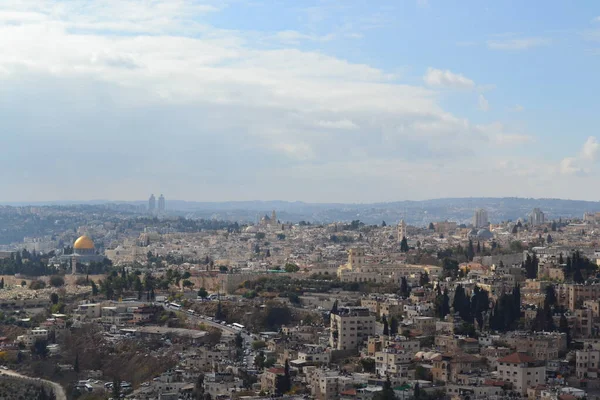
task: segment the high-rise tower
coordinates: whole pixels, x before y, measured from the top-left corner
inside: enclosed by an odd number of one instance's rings
[[[153,215],[156,209],[156,199],[154,195],[152,193],[148,201],[148,212]]]
[[[166,205],[164,197],[162,193],[159,197],[158,202],[158,212],[163,215],[166,210]]]
[[[475,228],[479,229],[480,228],[487,228],[489,225],[488,212],[484,209],[477,209],[474,214],[473,220],[473,224]]]
[[[398,238],[398,242],[401,242],[403,238],[407,236],[406,229],[406,224],[404,220],[402,218],[399,223],[397,228]]]

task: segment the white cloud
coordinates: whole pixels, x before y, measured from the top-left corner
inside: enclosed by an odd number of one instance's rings
[[[526,50],[531,48],[543,46],[547,46],[551,43],[550,39],[541,37],[530,37],[526,38],[515,38],[503,39],[491,40],[487,41],[488,48],[496,50]]]
[[[318,121],[317,125],[324,128],[332,129],[353,130],[358,128],[358,127],[355,123],[350,120],[340,120],[336,121]]]
[[[584,144],[581,153],[583,159],[594,161],[598,158],[598,154],[600,150],[600,144],[595,137],[590,136]]]
[[[509,111],[519,113],[524,111],[524,107],[521,105],[517,104],[510,108],[509,107]]]
[[[494,137],[495,142],[500,145],[513,145],[529,143],[533,141],[532,137],[527,135],[511,134],[499,134]]]
[[[595,137],[591,136],[587,138],[587,139],[578,155],[575,157],[567,157],[562,160],[560,164],[560,173],[567,175],[579,175],[581,176],[589,174],[595,161],[597,160],[600,152],[600,144]]]
[[[562,160],[559,165],[560,172],[564,175],[583,175],[587,173],[584,169],[579,166],[577,158],[571,157],[567,157]]]
[[[447,87],[464,89],[473,88],[475,84],[472,80],[468,78],[461,74],[454,73],[448,70],[442,70],[429,67],[427,71],[423,78],[424,81],[427,85],[435,87]]]
[[[0,3],[0,10],[10,23],[0,25],[0,132],[20,132],[5,143],[13,151],[0,159],[0,170],[7,171],[6,192],[36,200],[52,192],[46,182],[66,182],[59,193],[66,198],[99,197],[140,198],[156,186],[178,198],[240,198],[240,188],[247,186],[242,195],[251,198],[273,198],[351,201],[374,200],[391,179],[417,161],[420,171],[406,175],[408,181],[440,183],[423,185],[415,196],[433,197],[454,190],[448,175],[499,152],[497,144],[518,146],[527,141],[502,124],[477,125],[442,108],[436,91],[424,86],[403,84],[388,71],[314,51],[303,51],[292,46],[294,40],[313,40],[301,32],[287,31],[279,40],[288,44],[274,49],[262,45],[278,33],[260,34],[219,29],[202,23],[202,15],[217,11],[217,2],[201,4],[177,0],[157,0],[152,3],[114,0],[58,2],[39,1]],[[475,89],[475,83],[461,74],[430,68],[424,78],[427,86]],[[354,171],[358,176],[375,177],[356,182],[370,189],[357,191],[345,182]],[[50,166],[46,161],[48,154],[70,154]],[[484,173],[503,181],[504,170],[500,175],[491,167]],[[271,184],[278,174],[291,176],[279,185]],[[88,170],[85,179],[78,172],[84,164]],[[404,192],[390,192],[389,196],[405,196]]]
[[[599,16],[595,18],[594,17],[593,22],[600,22],[600,16]]]
[[[480,93],[478,100],[478,106],[480,110],[485,112],[489,111],[490,105],[489,107],[489,102],[482,93],[481,95]]]
[[[532,136],[520,133],[516,133],[508,131],[506,126],[498,122],[488,124],[483,124],[475,125],[474,129],[489,140],[492,144],[503,146],[515,146],[533,142],[535,140]]]

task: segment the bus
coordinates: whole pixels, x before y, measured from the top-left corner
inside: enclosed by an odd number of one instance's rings
[[[180,305],[176,303],[169,303],[169,306],[178,310],[181,309],[181,305]]]
[[[235,329],[242,330],[245,328],[244,326],[238,323],[234,323],[232,324]]]

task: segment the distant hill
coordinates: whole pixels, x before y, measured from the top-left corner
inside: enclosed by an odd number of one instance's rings
[[[575,200],[518,198],[446,198],[418,201],[403,201],[383,203],[359,204],[290,202],[286,201],[248,201],[202,202],[175,200],[167,200],[167,207],[170,212],[196,218],[212,218],[241,221],[255,221],[263,215],[270,214],[272,210],[276,210],[278,217],[281,221],[297,222],[302,220],[314,222],[325,222],[360,220],[368,224],[379,224],[384,220],[389,224],[395,224],[402,218],[409,224],[424,226],[435,221],[448,220],[464,223],[470,222],[476,208],[485,208],[488,212],[491,222],[496,222],[526,218],[533,208],[538,207],[546,214],[547,219],[582,217],[585,212],[600,211],[600,202]],[[96,200],[87,202],[39,202],[28,205],[63,205],[86,204],[93,205],[110,204],[114,206],[118,204],[145,205],[147,201],[122,202]],[[13,203],[10,205],[24,205],[27,203]]]

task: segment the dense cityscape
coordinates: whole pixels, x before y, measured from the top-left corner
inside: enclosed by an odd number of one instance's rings
[[[0,0],[0,359],[0,400],[600,400],[600,187],[596,179],[600,174],[600,1],[377,0]]]
[[[357,220],[324,224],[281,220],[274,209],[252,222],[191,219],[178,216],[161,194],[159,202],[152,195],[146,205],[129,210],[88,206],[2,207],[3,232],[14,232],[33,223],[40,234],[4,242],[0,256],[0,356],[2,360],[1,386],[22,388],[24,398],[93,399],[115,398],[144,399],[256,399],[277,397],[305,399],[497,399],[521,397],[545,399],[598,398],[600,390],[597,372],[600,359],[600,251],[600,213],[589,211],[580,218],[549,217],[538,207],[515,221],[491,221],[486,208],[474,209],[469,224],[445,220],[415,226],[399,220],[370,225]]]

